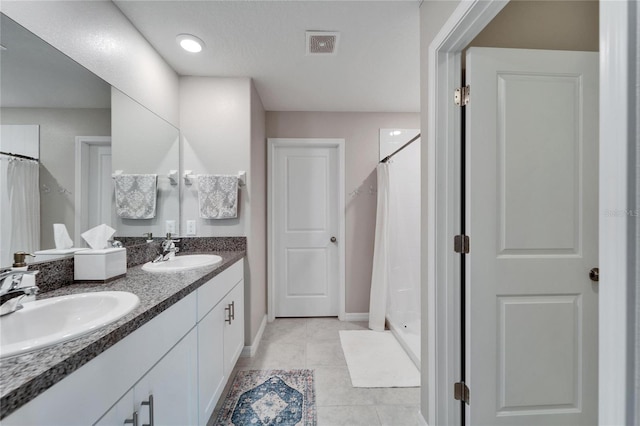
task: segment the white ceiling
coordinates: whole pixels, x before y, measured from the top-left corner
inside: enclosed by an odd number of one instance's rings
[[[275,111],[360,111],[419,112],[419,1],[329,1],[271,1],[155,1],[115,0],[116,4],[168,63],[181,75],[253,78],[266,110]],[[339,31],[340,35],[337,56],[305,56],[305,34],[306,30]],[[204,40],[206,47],[200,54],[188,54],[177,45],[175,38],[179,33],[190,33]]]

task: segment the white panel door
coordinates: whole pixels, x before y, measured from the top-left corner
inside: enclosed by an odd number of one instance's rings
[[[598,53],[582,52],[472,48],[467,52],[467,82],[471,88],[471,100],[466,108],[467,142],[467,231],[471,239],[467,278],[468,384],[471,392],[469,411],[471,425],[590,425],[597,424],[597,376],[598,286],[588,278],[590,269],[597,266],[598,233]]]
[[[111,151],[111,145],[102,145],[94,144],[89,146],[88,199],[88,220],[87,229],[103,224],[111,225],[111,216],[113,187],[111,169],[112,158]]]
[[[271,164],[274,181],[272,185],[272,212],[274,260],[275,317],[337,316],[339,312],[339,243],[339,193],[339,167],[338,146],[317,145],[310,143],[297,146],[275,146]]]

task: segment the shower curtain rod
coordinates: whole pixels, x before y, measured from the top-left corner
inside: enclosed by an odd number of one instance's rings
[[[29,160],[38,161],[38,159],[36,158],[31,157],[23,155],[15,154],[2,151],[0,151],[1,156],[2,155],[5,155],[17,158]]]
[[[419,132],[417,135],[406,143],[391,154],[380,160],[380,163],[384,163],[388,162],[389,159],[404,149],[413,142],[420,138],[421,134]]]

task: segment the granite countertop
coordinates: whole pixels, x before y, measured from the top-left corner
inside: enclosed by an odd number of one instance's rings
[[[245,256],[245,251],[219,251],[207,253],[220,255],[223,259],[220,265],[188,271],[165,273],[154,273],[143,271],[140,266],[128,268],[126,276],[106,284],[88,284],[78,283],[39,295],[39,299],[78,293],[104,291],[126,291],[136,294],[140,299],[139,306],[121,319],[101,329],[76,339],[32,352],[0,360],[0,419],[2,419],[52,386],[109,348]]]

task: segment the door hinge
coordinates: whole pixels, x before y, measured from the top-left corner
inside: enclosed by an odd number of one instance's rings
[[[468,254],[470,250],[470,241],[469,236],[463,234],[461,235],[456,235],[454,238],[454,251],[457,253],[461,253]]]
[[[456,89],[455,91],[454,100],[456,106],[465,106],[469,103],[470,93],[470,86],[468,85]]]
[[[465,402],[468,406],[469,402],[469,396],[470,392],[468,387],[467,386],[464,382],[457,382],[455,383],[454,384],[454,396],[455,400],[459,400]]]

